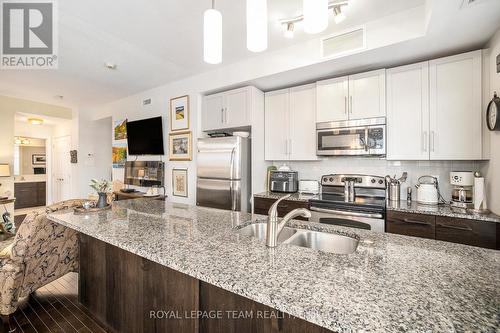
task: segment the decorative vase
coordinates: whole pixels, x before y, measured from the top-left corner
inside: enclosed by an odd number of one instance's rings
[[[97,203],[97,208],[103,208],[107,206],[107,193],[103,192],[100,192],[98,193],[99,197]]]

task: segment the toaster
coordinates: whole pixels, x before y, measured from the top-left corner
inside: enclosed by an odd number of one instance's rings
[[[299,183],[299,193],[308,194],[318,194],[319,192],[319,182],[316,180],[300,180]]]
[[[290,193],[294,193],[298,191],[298,172],[294,171],[271,171],[270,180],[270,192]]]

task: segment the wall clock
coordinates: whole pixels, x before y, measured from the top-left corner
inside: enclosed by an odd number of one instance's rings
[[[500,98],[498,97],[496,92],[494,92],[494,96],[493,98],[488,105],[487,110],[487,125],[490,131],[500,131]]]

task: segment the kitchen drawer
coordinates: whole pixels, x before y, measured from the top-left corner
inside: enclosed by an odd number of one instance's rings
[[[289,212],[295,209],[300,208],[304,208],[309,209],[309,203],[307,202],[299,201],[285,200],[280,202],[278,206],[278,216],[283,217]],[[254,197],[254,214],[268,215],[268,212],[273,203],[277,200],[276,199],[266,198]],[[295,219],[302,220],[309,220],[301,217]]]
[[[445,217],[436,217],[436,239],[451,242],[493,249],[497,248],[497,232],[498,224],[496,223],[481,221],[474,221],[466,219],[461,219]]]
[[[388,211],[387,215],[386,224],[386,232],[424,238],[435,239],[436,220],[435,216],[419,214],[412,214]]]

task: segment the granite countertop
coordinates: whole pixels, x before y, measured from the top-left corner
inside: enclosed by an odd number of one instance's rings
[[[500,223],[500,216],[492,213],[480,214],[468,209],[461,209],[452,207],[448,204],[434,205],[427,205],[419,204],[415,201],[408,203],[407,201],[393,202],[388,201],[387,206],[387,211],[393,211],[417,214],[423,214],[441,216],[464,219],[468,219],[478,221],[482,221]]]
[[[357,251],[349,255],[339,255],[283,244],[274,249],[268,249],[262,241],[237,234],[233,228],[254,222],[264,216],[149,200],[138,199],[115,202],[111,210],[87,215],[76,215],[69,210],[49,214],[49,219],[88,235],[201,280],[337,332],[496,332],[500,324],[500,252],[452,243],[324,225],[308,222],[292,221],[291,226],[353,235],[360,240]]]
[[[267,192],[258,193],[253,195],[255,197],[271,199],[279,199],[284,196],[290,194],[291,196],[285,200],[296,201],[307,202],[311,199],[317,198],[317,195],[311,194],[291,193],[280,193],[267,191]]]

